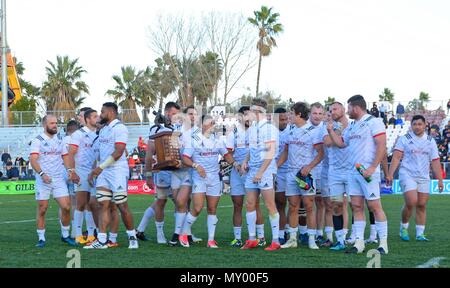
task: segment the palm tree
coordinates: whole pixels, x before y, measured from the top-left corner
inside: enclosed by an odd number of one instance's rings
[[[159,100],[159,110],[162,111],[165,98],[171,93],[175,92],[177,85],[177,80],[171,68],[169,63],[167,63],[163,58],[159,58],[155,60],[157,66],[153,69],[153,73],[151,75],[151,86],[156,93]]]
[[[425,110],[426,106],[426,104],[430,101],[429,96],[429,94],[422,91],[421,91],[419,96],[419,100],[420,106],[419,106],[421,110]]]
[[[336,97],[330,97],[330,95],[327,99],[326,101],[325,99],[325,106],[327,107],[329,106],[336,101],[335,98]]]
[[[213,94],[216,90],[218,83],[222,77],[223,69],[223,65],[219,55],[213,52],[209,51],[204,54],[205,55],[200,55],[195,69],[196,75],[194,75],[194,95],[198,103],[205,109],[206,109],[208,99],[212,101],[215,106],[217,103],[217,95],[216,93],[214,99],[212,99]]]
[[[394,101],[394,96],[395,96],[393,92],[388,88],[384,88],[383,92],[379,96],[379,101],[386,101],[391,103],[391,105]]]
[[[283,31],[283,27],[281,23],[277,23],[279,15],[279,13],[272,13],[272,9],[265,6],[262,6],[260,11],[254,11],[254,18],[248,18],[249,22],[257,27],[259,31],[259,39],[257,43],[257,48],[259,51],[259,56],[258,69],[256,90],[256,94],[258,97],[259,89],[259,84],[261,68],[262,57],[270,55],[272,48],[277,46],[274,36],[276,36]]]
[[[113,79],[116,83],[114,89],[107,90],[106,95],[112,96],[115,101],[119,102],[119,105],[122,109],[122,120],[126,123],[137,123],[141,121],[136,110],[137,105],[142,106],[153,107],[156,100],[151,90],[150,79],[146,77],[152,72],[147,69],[143,71],[136,71],[135,67],[127,66],[125,67],[121,67],[121,75],[113,75]]]
[[[53,113],[58,117],[62,115],[64,118],[64,122],[75,117],[75,109],[81,105],[85,98],[80,95],[83,93],[89,94],[89,87],[85,82],[80,80],[86,71],[83,67],[78,65],[78,59],[71,60],[68,56],[57,56],[56,64],[48,60],[49,67],[46,67],[47,80],[43,84],[41,92],[41,97],[44,98],[48,111],[54,111]]]

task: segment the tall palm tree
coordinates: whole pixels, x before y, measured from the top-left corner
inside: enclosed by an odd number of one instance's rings
[[[383,92],[379,96],[379,101],[386,101],[391,103],[391,105],[394,101],[394,98],[395,94],[388,88],[384,88]]]
[[[259,31],[259,39],[257,43],[257,48],[259,51],[259,56],[258,69],[256,91],[256,96],[258,96],[259,90],[259,84],[261,68],[262,58],[263,57],[270,55],[273,47],[277,47],[276,39],[273,37],[284,31],[282,24],[277,22],[280,15],[279,13],[272,13],[272,9],[265,6],[262,6],[260,11],[254,11],[254,18],[248,18],[249,22],[257,27]]]
[[[85,82],[80,80],[86,71],[83,67],[78,65],[78,59],[71,60],[68,56],[57,56],[56,63],[49,61],[47,61],[49,65],[46,69],[47,79],[43,84],[41,91],[41,96],[45,101],[48,111],[54,111],[53,113],[58,117],[62,115],[65,121],[75,117],[75,109],[81,105],[85,98],[81,96],[84,93],[89,94],[89,87]]]
[[[336,101],[335,98],[336,97],[332,97],[330,95],[327,99],[326,101],[325,99],[325,106],[327,107],[329,106]]]
[[[115,101],[119,102],[119,105],[122,109],[122,120],[126,123],[137,123],[141,121],[136,110],[137,105],[142,106],[153,107],[155,102],[154,94],[152,93],[148,76],[151,72],[148,67],[146,70],[136,71],[135,67],[127,66],[125,67],[121,67],[121,75],[113,75],[113,79],[116,83],[114,89],[107,90],[106,95],[112,96]]]
[[[213,94],[216,90],[218,84],[222,76],[223,72],[223,64],[218,54],[208,51],[204,55],[200,55],[197,61],[197,65],[196,74],[194,77],[195,80],[194,85],[194,94],[197,101],[205,110],[207,106],[207,101],[211,100],[215,106],[217,103],[217,93],[213,100]]]
[[[171,93],[175,92],[177,85],[177,79],[174,74],[172,68],[171,70],[170,64],[166,62],[163,58],[159,58],[155,60],[157,66],[153,69],[153,73],[151,75],[151,85],[153,89],[156,93],[157,97],[159,100],[159,110],[163,110],[164,99]]]
[[[426,106],[426,104],[430,101],[429,96],[429,94],[422,91],[421,91],[419,96],[419,100],[420,106],[419,106],[421,110],[425,110]]]

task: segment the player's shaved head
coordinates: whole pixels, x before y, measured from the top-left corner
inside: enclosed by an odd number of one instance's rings
[[[338,121],[344,117],[345,117],[345,108],[342,103],[338,102],[334,102],[330,107],[331,117],[334,121]]]

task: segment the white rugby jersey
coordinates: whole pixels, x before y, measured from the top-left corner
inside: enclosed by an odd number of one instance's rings
[[[431,161],[440,159],[436,143],[433,138],[425,133],[420,137],[416,136],[411,130],[405,135],[399,137],[394,149],[403,152],[403,156],[400,168],[400,173],[407,173],[411,178],[429,179],[430,171],[430,163]]]
[[[240,165],[244,161],[246,157],[249,150],[249,142],[248,133],[242,125],[238,125],[227,135],[226,140],[226,148],[233,150],[233,157]]]
[[[321,162],[314,167],[311,172],[312,176],[315,178],[320,179],[321,177],[324,159],[326,158],[324,154],[324,157]],[[311,125],[316,127],[317,130],[318,128],[317,134],[320,140],[321,144],[323,144],[323,130],[324,126],[325,126],[323,122],[316,126],[314,125],[309,121],[308,121]],[[318,153],[316,149],[314,149],[313,152],[313,160],[317,155]],[[324,153],[326,153],[325,150]]]
[[[315,156],[314,155],[315,146],[324,143],[320,137],[320,129],[308,122],[301,127],[295,126],[290,132],[287,138],[286,144],[288,147],[288,169],[293,172],[297,172],[299,169],[308,165],[312,162]]]
[[[66,172],[63,161],[62,156],[67,155],[67,148],[65,144],[61,135],[53,135],[51,138],[44,133],[42,133],[32,140],[30,150],[30,155],[36,154],[39,155],[38,162],[43,172],[52,178],[64,178]]]
[[[220,168],[219,165],[219,155],[225,156],[228,152],[222,140],[214,134],[211,134],[209,138],[207,138],[200,132],[200,128],[193,131],[191,136],[193,140],[192,143],[192,147],[186,147],[183,152],[183,155],[191,158],[193,162],[198,164],[203,167],[207,174],[219,173]],[[194,168],[194,173],[199,173],[195,170]]]
[[[375,138],[381,135],[385,134],[385,126],[381,118],[377,118],[366,113],[360,120],[352,122],[349,126],[348,131],[343,135],[344,142],[348,147],[348,153],[352,171],[356,172],[355,164],[360,163],[366,168],[370,167],[375,160],[376,150]],[[375,173],[380,173],[380,165],[378,165],[376,169]]]
[[[284,130],[279,132],[279,141],[278,152],[275,161],[277,162],[284,151],[285,149],[287,139],[291,130],[295,128],[295,125],[289,124],[288,124]],[[288,161],[286,160],[278,169],[277,173],[286,173],[288,169]]]
[[[126,127],[122,122],[116,119],[101,129],[98,139],[99,145],[99,162],[102,163],[110,156],[112,155],[115,149],[115,144],[120,143],[126,145],[128,140],[128,131]],[[115,170],[119,169],[128,171],[128,164],[126,158],[125,151],[118,160],[114,164],[109,166],[104,169],[107,170]]]
[[[91,170],[94,162],[96,160],[96,156],[93,150],[93,145],[94,141],[97,137],[96,130],[90,130],[88,127],[84,126],[73,133],[70,140],[69,145],[77,147],[77,152],[75,156],[75,168],[78,169]]]
[[[341,173],[344,173],[350,170],[352,166],[349,160],[350,156],[348,153],[348,147],[340,148],[334,145],[327,148],[328,157],[328,163],[330,171],[337,171]],[[337,134],[343,138],[345,133],[347,133],[349,129],[351,122],[344,130],[341,123],[333,121],[333,129]],[[327,130],[325,127],[324,137],[329,135]]]
[[[250,158],[248,164],[250,169],[259,169],[262,165],[266,157],[268,151],[266,147],[267,143],[275,143],[275,153],[271,162],[269,166],[265,171],[271,171],[272,174],[276,174],[277,170],[275,159],[276,154],[278,150],[279,140],[279,130],[265,119],[258,122],[255,121],[249,129],[248,129],[249,147]]]
[[[329,150],[330,148],[323,145],[324,156],[321,162],[321,174],[327,176],[329,167]],[[324,138],[327,133],[326,127],[326,123],[323,123],[319,136],[323,143]]]

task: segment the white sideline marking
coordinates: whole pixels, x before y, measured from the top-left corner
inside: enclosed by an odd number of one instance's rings
[[[5,224],[10,224],[25,223],[34,222],[37,220],[35,219],[30,219],[28,220],[20,220],[6,221],[0,222],[0,225]],[[229,208],[234,207],[231,205],[227,205],[223,206],[218,206],[218,208]],[[48,221],[52,221],[59,220],[59,218],[49,218],[45,220]],[[139,212],[134,212],[131,214],[144,214],[145,211],[141,211]],[[164,210],[167,212],[176,212],[173,210]],[[206,209],[206,207],[202,208],[205,209]]]
[[[425,263],[417,266],[416,268],[439,268],[439,262],[444,259],[447,259],[444,257],[436,257],[431,259]]]

